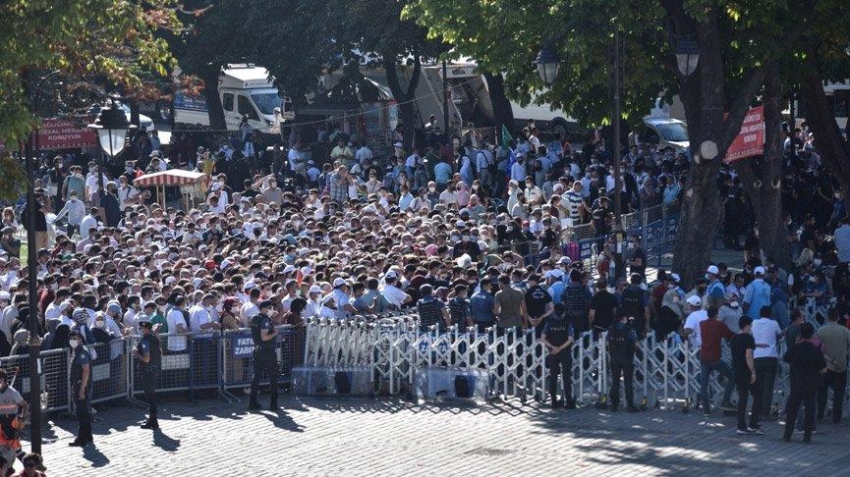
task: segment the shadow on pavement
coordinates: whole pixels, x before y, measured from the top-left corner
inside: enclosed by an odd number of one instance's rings
[[[96,444],[89,445],[83,448],[83,457],[91,463],[92,467],[102,467],[108,465],[110,462],[109,458],[104,454],[97,448]]]
[[[167,452],[176,452],[179,448],[182,442],[178,439],[171,438],[160,429],[153,430],[153,442],[154,446],[158,447],[163,450]]]

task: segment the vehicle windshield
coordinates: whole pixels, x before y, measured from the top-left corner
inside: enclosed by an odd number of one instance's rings
[[[688,134],[686,125],[679,123],[662,123],[658,124],[654,124],[659,133],[665,141],[680,142],[688,141]]]
[[[282,106],[282,99],[275,93],[265,93],[261,94],[252,94],[251,97],[262,115],[274,115],[274,108]]]

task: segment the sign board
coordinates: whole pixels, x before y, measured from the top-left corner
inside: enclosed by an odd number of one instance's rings
[[[249,358],[253,357],[254,344],[250,332],[244,332],[236,333],[230,336],[231,342],[232,358],[236,359]]]
[[[40,150],[49,150],[66,149],[96,146],[98,145],[96,132],[86,127],[86,118],[80,117],[78,118],[56,119],[46,119],[42,120],[42,125],[38,132],[37,143]]]
[[[725,162],[730,162],[745,158],[763,154],[764,152],[765,135],[764,120],[764,110],[761,105],[748,111],[742,123],[741,131],[729,147],[726,154]]]

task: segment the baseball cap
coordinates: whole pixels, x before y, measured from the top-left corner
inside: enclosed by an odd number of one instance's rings
[[[119,303],[115,302],[110,302],[107,306],[107,311],[117,313],[121,313],[121,307]]]
[[[269,308],[273,306],[271,301],[269,300],[264,300],[260,302],[259,301],[258,308],[261,310],[265,308]]]
[[[244,286],[244,290],[250,290],[256,287],[256,283],[253,281],[248,281]]]
[[[707,268],[706,273],[717,275],[719,275],[719,269],[717,266],[713,265],[712,265]]]
[[[320,294],[323,293],[322,289],[318,286],[316,285],[312,285],[309,290],[309,294],[318,293]]]
[[[730,307],[733,308],[738,308],[739,306],[739,302],[737,301],[731,301],[729,304]]]
[[[701,306],[702,302],[702,301],[698,296],[694,295],[691,295],[687,300],[688,304],[692,306]]]
[[[679,283],[680,281],[680,277],[679,275],[675,273],[671,273],[669,276],[672,281],[676,283]]]
[[[344,279],[340,278],[336,278],[333,282],[333,288],[336,288],[342,286],[347,285],[347,283]]]
[[[757,266],[759,267],[755,267],[754,272],[755,275],[764,275],[765,273],[765,268],[762,266]]]
[[[397,278],[397,273],[393,270],[389,270],[385,275],[385,279],[393,279]]]

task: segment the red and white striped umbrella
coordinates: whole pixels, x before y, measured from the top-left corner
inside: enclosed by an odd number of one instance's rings
[[[194,185],[206,177],[204,173],[176,169],[144,175],[133,180],[133,186],[138,187],[180,186],[189,185]]]

